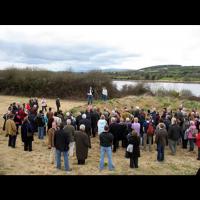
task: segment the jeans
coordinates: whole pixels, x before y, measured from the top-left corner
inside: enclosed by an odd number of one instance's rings
[[[59,169],[61,169],[61,153],[63,153],[64,158],[64,162],[65,170],[68,171],[70,170],[69,165],[68,155],[68,151],[61,152],[60,150],[56,149],[56,167]]]
[[[93,96],[92,95],[88,95],[88,105],[91,104],[92,104],[93,100]]]
[[[8,146],[12,146],[10,147],[15,148],[16,143],[17,135],[11,135],[13,136],[9,135],[9,137]]]
[[[169,147],[172,153],[173,156],[174,154],[175,156],[176,152],[177,141],[176,141],[169,139],[168,138]]]
[[[160,144],[157,144],[157,160],[160,161],[164,161],[164,146]]]
[[[101,146],[100,151],[100,169],[101,171],[104,167],[104,157],[105,153],[107,154],[108,158],[108,166],[109,170],[113,170],[114,168],[114,166],[112,162],[112,151],[111,147],[105,147]]]
[[[38,138],[40,139],[44,139],[44,127],[38,127]]]
[[[102,95],[102,100],[105,101],[107,100],[107,96],[106,95]]]
[[[190,144],[189,151],[193,151],[194,149],[194,139],[188,139],[189,141],[189,146]]]

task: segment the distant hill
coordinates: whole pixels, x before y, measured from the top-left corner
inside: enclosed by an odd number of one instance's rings
[[[192,66],[172,65],[159,65],[157,66],[153,66],[144,68],[137,70],[131,70],[115,71],[108,73],[111,78],[116,79],[120,79],[139,80],[150,80],[169,81],[178,81],[191,82],[200,81],[200,66]]]

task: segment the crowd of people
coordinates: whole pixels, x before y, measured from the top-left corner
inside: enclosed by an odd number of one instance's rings
[[[15,102],[10,105],[7,112],[4,116],[5,121],[3,128],[9,137],[8,146],[15,148],[17,136],[21,133],[21,139],[24,144],[24,151],[32,151],[32,143],[36,135],[42,141],[46,135],[47,141],[47,147],[50,153],[50,163],[56,163],[56,168],[61,169],[61,156],[64,155],[64,165],[66,171],[71,171],[69,161],[69,157],[73,157],[76,151],[77,164],[84,165],[88,155],[88,149],[92,148],[91,137],[99,136],[100,148],[100,152],[99,171],[103,170],[105,166],[104,159],[106,154],[108,158],[108,167],[110,171],[115,169],[112,158],[113,153],[117,154],[120,144],[124,150],[124,157],[130,160],[130,168],[138,168],[139,164],[140,150],[153,152],[152,144],[156,142],[157,150],[157,160],[160,162],[164,161],[165,155],[165,147],[168,145],[172,155],[175,156],[176,154],[177,145],[181,145],[183,149],[187,149],[194,152],[195,142],[198,148],[198,155],[197,159],[200,160],[200,124],[199,113],[194,109],[190,112],[186,112],[182,105],[174,112],[165,108],[159,113],[155,108],[147,110],[141,109],[138,106],[129,108],[125,107],[120,111],[116,108],[109,110],[106,107],[102,110],[92,105],[88,105],[85,111],[79,112],[77,116],[73,116],[69,111],[65,115],[60,108],[60,100],[58,97],[55,102],[57,110],[53,111],[51,107],[47,108],[47,102],[43,96],[41,103],[41,109],[39,109],[39,103],[37,98],[31,98],[28,103],[21,105]],[[92,88],[89,89],[88,95],[92,95]]]

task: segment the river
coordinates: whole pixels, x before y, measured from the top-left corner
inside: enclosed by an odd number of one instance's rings
[[[152,91],[156,91],[156,90],[164,88],[164,89],[169,90],[175,90],[179,92],[184,89],[189,90],[191,91],[194,96],[200,96],[200,83],[181,83],[163,82],[145,82],[145,84],[149,86]],[[113,83],[117,85],[117,89],[120,90],[122,89],[123,85],[135,85],[141,81],[134,81],[118,80],[114,80]]]

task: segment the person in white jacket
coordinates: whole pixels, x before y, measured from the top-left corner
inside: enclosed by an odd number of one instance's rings
[[[99,119],[97,124],[98,130],[98,135],[100,135],[103,131],[104,133],[104,129],[107,124],[107,120],[106,122],[105,117],[104,115],[101,115],[100,119]]]
[[[103,101],[106,101],[108,98],[108,92],[105,86],[104,88],[103,86],[102,91],[102,97]]]

